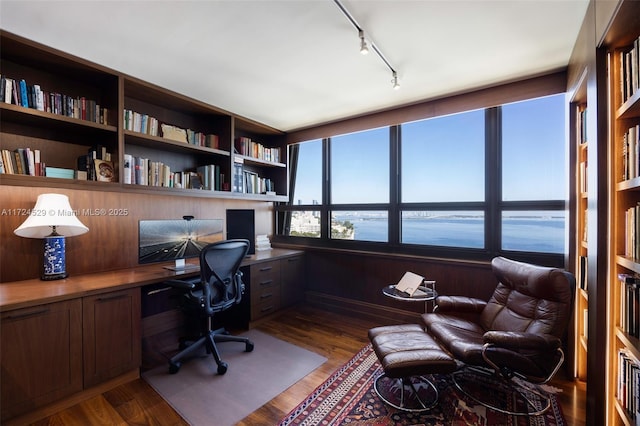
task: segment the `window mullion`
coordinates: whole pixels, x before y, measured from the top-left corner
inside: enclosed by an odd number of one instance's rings
[[[486,203],[485,218],[485,247],[489,253],[498,253],[500,249],[501,233],[500,214],[501,186],[501,172],[502,168],[501,159],[501,111],[499,107],[485,109],[485,199]]]
[[[400,243],[400,211],[399,206],[401,194],[401,126],[390,126],[390,139],[389,143],[390,155],[390,186],[388,220],[388,240],[390,244],[396,245]]]

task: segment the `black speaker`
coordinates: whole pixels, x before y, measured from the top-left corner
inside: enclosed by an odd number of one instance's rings
[[[227,239],[247,239],[250,243],[248,254],[255,254],[255,211],[251,209],[227,209],[226,213]]]

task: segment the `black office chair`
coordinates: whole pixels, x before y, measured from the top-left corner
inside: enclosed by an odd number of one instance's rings
[[[245,352],[251,352],[255,346],[248,338],[229,335],[225,328],[212,329],[212,319],[215,314],[223,311],[240,302],[244,291],[244,285],[239,267],[249,248],[249,240],[238,240],[221,241],[204,246],[200,254],[200,278],[192,281],[172,280],[166,282],[173,287],[185,290],[179,305],[188,317],[194,318],[200,325],[198,338],[192,343],[188,344],[186,340],[181,340],[180,347],[181,351],[169,360],[169,372],[173,374],[177,373],[181,366],[180,360],[205,346],[208,353],[212,354],[217,364],[217,372],[221,375],[226,373],[229,364],[222,361],[215,342],[238,342],[245,343]]]

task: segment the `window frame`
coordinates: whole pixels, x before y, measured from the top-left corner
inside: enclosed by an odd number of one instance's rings
[[[565,236],[570,222],[567,212],[568,200],[503,201],[501,196],[502,180],[502,157],[501,106],[485,107],[485,200],[474,202],[439,202],[401,203],[401,141],[402,125],[389,125],[390,199],[389,204],[346,204],[332,205],[328,204],[330,183],[329,165],[331,138],[323,138],[323,199],[321,205],[290,205],[286,203],[278,203],[274,206],[276,235],[273,241],[296,245],[387,253],[473,260],[487,260],[499,255],[546,263],[558,263],[563,261],[567,253],[548,253],[505,250],[501,248],[502,236],[502,214],[506,211],[552,210],[567,213],[565,224]],[[401,221],[402,211],[427,210],[431,211],[446,210],[468,211],[475,210],[484,211],[484,224],[485,242],[483,249],[472,248],[401,243]],[[330,219],[332,211],[348,211],[351,210],[361,211],[372,210],[388,210],[388,243],[354,240],[335,240],[330,238]],[[285,235],[279,235],[281,216],[299,210],[316,210],[321,212],[321,238],[290,237]],[[563,92],[553,91],[519,100],[524,101],[552,95],[563,95]],[[424,119],[437,117],[432,115]],[[568,181],[563,182],[568,186]]]

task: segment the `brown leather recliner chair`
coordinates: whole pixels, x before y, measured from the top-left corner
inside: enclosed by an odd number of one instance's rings
[[[559,268],[543,267],[497,257],[492,260],[492,269],[499,282],[489,302],[462,296],[439,296],[436,300],[437,306],[433,313],[423,314],[422,318],[428,333],[456,359],[477,373],[494,375],[516,391],[522,390],[511,378],[518,377],[532,383],[541,384],[548,382],[557,372],[563,361],[562,339],[572,316],[575,290],[575,276]],[[542,407],[536,406],[521,393],[530,406],[517,410],[507,409],[486,400],[487,392],[474,393],[467,390],[463,382],[463,375],[467,369],[461,369],[453,373],[454,384],[464,393],[482,405],[504,413],[515,415],[536,415],[544,413],[551,405],[547,396],[528,388],[546,401]]]

